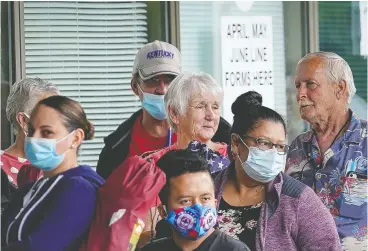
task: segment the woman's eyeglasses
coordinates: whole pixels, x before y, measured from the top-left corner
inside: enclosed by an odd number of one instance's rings
[[[287,154],[290,147],[288,145],[284,144],[275,144],[272,142],[263,138],[255,138],[251,136],[245,135],[244,134],[243,138],[249,138],[253,140],[257,145],[257,147],[261,150],[269,150],[275,147],[278,153],[278,154],[283,155]]]

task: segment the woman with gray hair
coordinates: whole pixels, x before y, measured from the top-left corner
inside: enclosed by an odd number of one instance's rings
[[[1,162],[0,162],[2,171],[7,175],[10,182],[17,187],[18,184],[17,179],[20,168],[26,164],[30,164],[25,157],[24,146],[24,140],[27,135],[27,127],[32,110],[39,101],[53,95],[59,94],[59,91],[57,87],[39,78],[26,78],[17,82],[11,87],[7,102],[6,111],[6,115],[16,135],[15,142],[7,149],[1,152]]]
[[[133,201],[127,191],[127,186],[137,192],[141,190],[142,186],[138,181],[134,185],[129,181],[141,179],[135,169],[138,164],[143,163],[155,166],[158,160],[168,151],[187,148],[190,151],[197,153],[206,160],[211,173],[217,172],[226,168],[230,162],[227,157],[227,144],[220,142],[214,142],[212,139],[219,125],[221,107],[223,99],[223,90],[209,74],[201,73],[187,72],[179,75],[171,82],[165,95],[164,100],[170,126],[173,131],[177,136],[177,140],[174,144],[168,143],[169,146],[158,151],[145,153],[140,156],[133,156],[127,159],[114,170],[114,175],[110,175],[100,190],[97,204],[95,225],[93,223],[90,230],[102,236],[110,236],[112,240],[125,235],[131,236],[131,232],[126,232],[126,226],[121,225],[116,229],[122,229],[116,232],[112,232],[110,226],[107,230],[106,226],[113,224],[122,224],[121,221],[117,222],[113,219],[117,219],[119,212],[115,212],[116,208],[124,208],[124,204],[127,200],[134,209],[129,209],[133,215],[141,215],[140,218],[144,218],[144,228],[139,240],[138,247],[142,247],[151,239],[155,238],[156,232],[156,224],[161,217],[159,213],[160,201],[158,194],[152,194],[152,203],[140,200],[147,194],[135,194],[136,201]],[[165,236],[167,228],[163,220],[158,225],[158,232]],[[161,188],[159,182],[154,182],[154,187],[158,192]],[[106,235],[104,231],[109,231]],[[98,250],[103,250],[100,246]]]
[[[227,144],[220,142],[213,142],[212,138],[216,132],[219,125],[222,102],[223,102],[223,89],[212,76],[206,73],[185,72],[177,76],[170,85],[164,99],[166,110],[168,114],[168,121],[172,130],[177,134],[177,141],[172,145],[159,151],[144,157],[158,161],[162,155],[171,150],[186,149],[196,152],[208,162],[211,173],[216,173],[226,168],[230,162],[227,156]],[[161,221],[156,228],[156,224],[161,217],[158,212],[159,207],[155,207],[150,210],[149,214],[145,220],[145,227],[139,242],[139,246],[143,245],[157,233],[160,234],[155,238],[160,238],[166,236],[167,225],[165,221]]]
[[[168,121],[173,131],[177,133],[177,137],[176,148],[185,148],[191,140],[195,140],[207,145],[211,149],[225,156],[227,155],[227,145],[220,142],[212,142],[212,138],[216,132],[219,124],[221,109],[223,98],[223,91],[220,85],[207,73],[197,73],[187,72],[178,76],[170,85],[164,99],[165,105],[168,115]]]

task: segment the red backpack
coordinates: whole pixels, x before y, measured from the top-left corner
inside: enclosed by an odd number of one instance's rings
[[[158,195],[166,180],[165,174],[155,164],[158,159],[170,149],[165,149],[146,158],[138,156],[130,157],[119,166],[109,177],[99,191],[95,216],[91,225],[87,241],[79,251],[123,251],[134,250],[135,246],[134,242],[137,242],[144,226],[143,221],[151,208],[158,205]]]

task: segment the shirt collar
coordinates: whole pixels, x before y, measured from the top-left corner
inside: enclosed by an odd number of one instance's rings
[[[267,184],[266,189],[267,189],[266,194],[266,202],[268,206],[267,214],[267,218],[270,218],[275,212],[279,204],[280,199],[282,190],[283,182],[283,178],[282,173],[279,173],[272,181]]]
[[[359,144],[362,138],[361,135],[361,128],[362,128],[360,119],[358,117],[351,109],[349,109],[349,113],[351,113],[351,117],[349,126],[343,136],[344,137],[344,141],[349,142],[355,143]],[[313,130],[310,130],[301,135],[301,141],[306,143],[308,142],[309,143],[313,136],[313,140],[312,144],[314,145],[318,145],[314,136],[314,134]]]
[[[350,124],[348,128],[344,134],[344,139],[345,141],[359,144],[361,142],[362,138],[361,129],[362,131],[362,125],[360,120],[356,114],[349,109],[349,110],[352,114]]]

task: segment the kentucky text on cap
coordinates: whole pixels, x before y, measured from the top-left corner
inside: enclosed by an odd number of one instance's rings
[[[149,43],[144,46],[138,51],[134,62],[132,74],[138,73],[142,80],[147,80],[153,77],[164,74],[168,74],[178,76],[181,72],[181,56],[179,50],[174,46],[168,43],[156,40],[155,42]]]
[[[158,58],[163,58],[161,57],[170,58],[174,58],[174,53],[168,51],[162,50],[158,50],[150,52],[147,55],[147,59]]]

